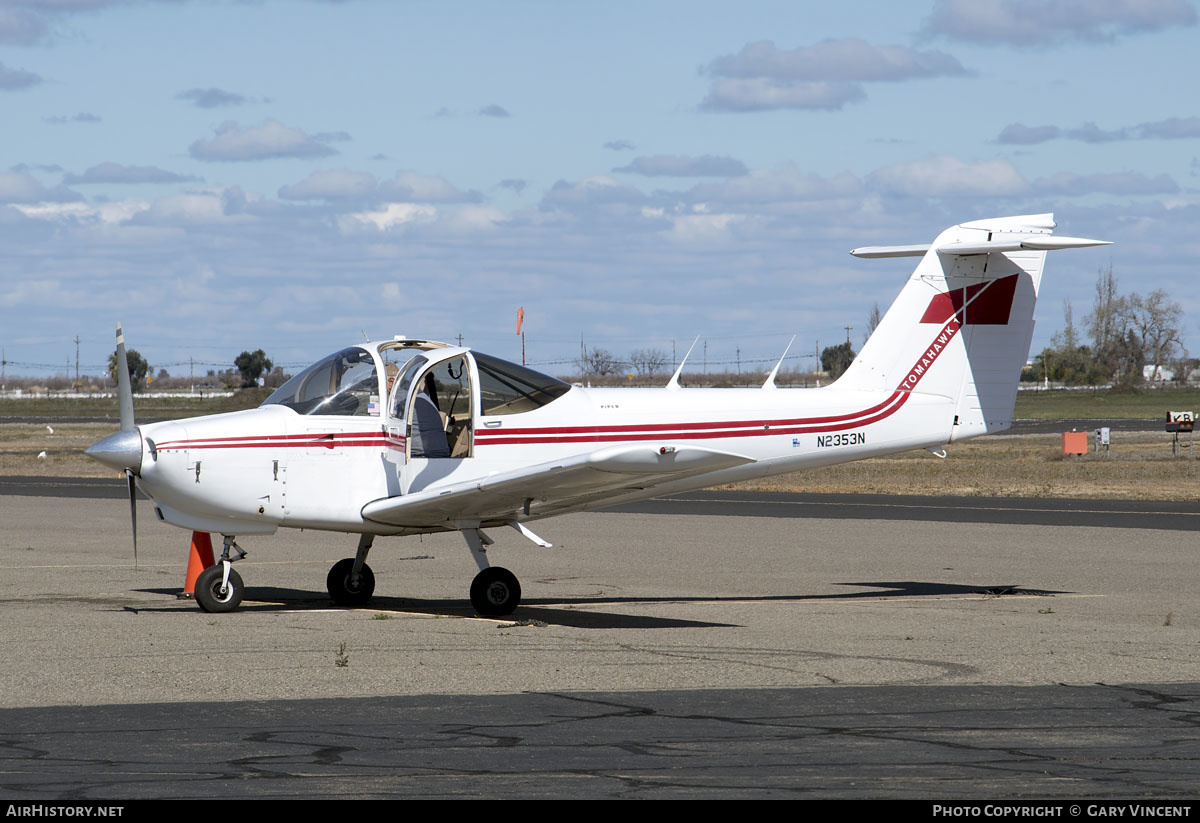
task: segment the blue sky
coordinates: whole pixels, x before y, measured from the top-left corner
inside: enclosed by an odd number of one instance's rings
[[[242,349],[264,348],[276,361],[296,367],[366,335],[453,339],[516,360],[515,311],[524,306],[529,361],[552,371],[578,353],[580,339],[623,356],[642,346],[683,351],[696,335],[708,340],[709,365],[773,360],[794,333],[801,356],[851,336],[857,349],[872,303],[888,306],[914,261],[858,261],[845,253],[859,245],[927,242],[946,225],[990,216],[1055,212],[1061,233],[1115,240],[1113,247],[1051,255],[1039,305],[1035,351],[1061,326],[1066,299],[1078,325],[1089,311],[1097,269],[1111,263],[1123,293],[1167,289],[1186,307],[1188,347],[1200,351],[1195,292],[1200,135],[1197,11],[1187,0],[1032,0],[810,3],[290,2],[119,2],[115,0],[0,1],[0,345],[14,375],[66,371],[79,334],[83,367],[95,373],[111,351],[115,320],[152,365],[180,374],[187,359],[227,366]]]

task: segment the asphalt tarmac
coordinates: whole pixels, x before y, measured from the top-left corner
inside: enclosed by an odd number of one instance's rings
[[[354,537],[309,531],[241,541],[251,555],[239,564],[248,599],[238,613],[209,616],[175,595],[183,584],[188,534],[154,521],[149,503],[139,503],[139,566],[132,565],[127,506],[103,484],[7,480],[0,486],[0,798],[11,800],[321,797],[867,797],[936,799],[1196,797],[1200,780],[1200,612],[1193,588],[1200,577],[1196,505],[815,496],[696,494],[534,524],[553,549],[538,549],[511,530],[495,530],[491,559],[521,577],[525,601],[510,620],[476,619],[465,596],[475,566],[457,535],[378,540],[370,559],[378,585],[371,609],[333,609],[324,592],[324,576],[335,559],[353,554]]]

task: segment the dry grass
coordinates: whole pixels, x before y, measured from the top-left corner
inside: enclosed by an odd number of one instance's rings
[[[1107,498],[1124,499],[1200,500],[1200,474],[1196,461],[1185,451],[1183,457],[1172,457],[1170,436],[1164,433],[1115,433],[1108,455],[1062,456],[1060,435],[1004,435],[981,438],[947,447],[948,457],[942,460],[923,450],[743,483],[730,487],[744,490],[817,492],[824,493],[931,494],[970,496]]]
[[[1169,434],[1161,433],[1113,433],[1113,446],[1107,456],[1091,454],[1081,457],[1063,457],[1060,435],[1005,435],[981,438],[948,447],[948,457],[942,460],[923,450],[738,484],[735,488],[749,490],[842,493],[931,494],[994,496],[1200,500],[1200,470],[1192,456],[1172,457]],[[114,472],[85,457],[82,450],[115,429],[113,424],[56,423],[52,434],[45,425],[0,423],[0,476],[27,475],[62,477],[113,477]]]
[[[0,476],[18,475],[60,477],[114,477],[114,471],[84,456],[83,450],[98,440],[118,429],[119,425],[115,423],[109,424],[67,423],[54,423],[52,434],[46,424],[22,424],[0,423]],[[47,457],[39,459],[37,455],[44,451]]]

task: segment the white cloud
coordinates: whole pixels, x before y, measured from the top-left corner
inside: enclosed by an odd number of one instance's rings
[[[650,176],[707,177],[734,177],[746,174],[748,170],[744,163],[731,157],[707,155],[696,157],[677,155],[655,155],[634,158],[627,166],[612,169],[616,172],[626,172]]]
[[[81,200],[82,196],[61,186],[49,189],[28,173],[15,171],[4,172],[0,171],[0,203],[20,203],[65,202]]]
[[[1048,126],[1030,127],[1020,123],[1012,123],[1005,127],[996,139],[1000,144],[1023,145],[1031,145],[1041,143],[1061,136],[1061,130],[1056,126]]]
[[[117,184],[198,182],[199,178],[181,175],[151,166],[129,166],[111,162],[105,162],[89,168],[80,175],[68,174],[64,177],[64,183],[72,185],[102,183]]]
[[[314,172],[300,182],[281,187],[278,192],[279,197],[292,200],[361,198],[371,195],[376,189],[376,179],[371,173],[355,172],[345,169]]]
[[[128,222],[136,215],[150,208],[150,203],[134,199],[104,203],[94,206],[82,202],[60,203],[40,203],[36,205],[15,205],[14,207],[30,218],[51,221],[67,221],[84,224],[91,223],[99,223],[109,225],[117,225]]]
[[[894,165],[873,172],[869,178],[872,184],[892,195],[904,197],[945,197],[1006,196],[1023,194],[1029,191],[1029,184],[1007,160],[999,159],[968,163],[952,155],[937,155],[918,160]]]
[[[1145,139],[1159,138],[1164,139],[1190,139],[1200,137],[1200,117],[1189,117],[1185,118],[1170,118],[1162,121],[1142,123],[1137,127],[1139,135]]]
[[[936,51],[919,51],[901,46],[877,46],[855,38],[827,40],[812,46],[781,51],[770,40],[747,44],[740,52],[713,60],[706,70],[716,78],[700,107],[716,111],[750,111],[782,108],[835,110],[866,97],[863,82],[894,82],[919,78],[966,75],[966,69],[952,56]]]
[[[409,171],[398,171],[391,180],[380,183],[378,191],[379,195],[385,199],[398,201],[432,203],[477,202],[483,198],[477,191],[461,191],[441,176],[424,175]]]
[[[47,116],[42,118],[44,122],[57,125],[61,124],[78,123],[93,124],[102,122],[102,118],[90,112],[81,112],[70,116]]]
[[[1119,36],[1157,31],[1174,27],[1196,26],[1197,16],[1194,8],[1184,0],[988,0],[938,0],[929,18],[925,21],[924,32],[928,35],[984,44],[1002,44],[1030,47],[1071,39],[1083,41],[1110,41]]]
[[[207,88],[193,88],[177,93],[175,99],[188,101],[200,108],[211,108],[239,106],[251,101],[246,96],[214,87]]]
[[[429,222],[437,218],[438,210],[432,206],[409,203],[389,203],[380,210],[352,213],[338,217],[338,225],[343,231],[352,233],[365,227],[372,227],[380,231],[388,231],[408,224]]]
[[[29,46],[37,42],[44,37],[48,29],[47,23],[43,18],[24,9],[8,8],[0,8],[0,44]]]
[[[685,197],[692,202],[715,202],[729,204],[774,203],[792,201],[824,200],[859,195],[862,191],[861,181],[855,176],[845,172],[829,177],[800,172],[792,163],[774,170],[756,169],[741,177],[715,183],[697,185],[685,193]]]
[[[1049,177],[1036,180],[1033,185],[1034,189],[1039,192],[1072,196],[1078,196],[1095,193],[1105,193],[1130,196],[1160,194],[1173,194],[1179,191],[1179,185],[1167,175],[1161,174],[1152,178],[1141,173],[1133,172],[1102,173],[1086,175],[1062,172]]]
[[[185,192],[166,196],[155,200],[146,211],[136,216],[138,222],[162,225],[181,225],[242,224],[254,222],[257,218],[247,213],[246,206],[253,199],[238,187],[227,187],[215,189]]]
[[[188,149],[193,158],[205,161],[249,161],[293,157],[316,157],[336,154],[335,150],[311,137],[301,130],[287,126],[273,119],[269,119],[260,125],[243,128],[233,121],[227,121],[217,128],[214,138],[194,141]]]
[[[686,245],[724,243],[732,239],[731,228],[745,220],[747,216],[738,214],[692,214],[671,217],[671,237],[673,241]]]
[[[1165,139],[1194,139],[1200,137],[1200,117],[1173,117],[1159,121],[1144,122],[1135,126],[1126,126],[1113,129],[1103,129],[1093,122],[1087,122],[1075,128],[1063,129],[1056,126],[1027,127],[1019,123],[1010,124],[1003,129],[996,141],[1003,144],[1036,144],[1060,137],[1095,144],[1132,140]]]
[[[511,116],[510,112],[501,106],[494,104],[489,104],[479,109],[477,113],[482,116],[497,118],[507,118]]]
[[[495,231],[500,225],[508,220],[508,215],[500,209],[489,205],[479,205],[467,204],[444,212],[439,216],[438,225],[450,233],[461,234],[477,234]]]
[[[701,104],[702,108],[714,111],[756,111],[786,108],[803,109],[838,110],[846,104],[865,99],[866,95],[860,84],[852,83],[808,82],[782,83],[766,78],[718,80],[713,83],[708,94]]]
[[[760,77],[783,81],[828,82],[892,82],[925,77],[965,75],[966,71],[955,57],[936,51],[919,51],[901,46],[873,45],[856,37],[838,40],[826,40],[811,46],[787,50],[778,49],[772,41],[761,41],[748,44],[737,54],[717,58],[709,65],[709,72],[717,76],[748,78]]]
[[[563,180],[558,180],[542,199],[542,206],[547,207],[573,208],[600,205],[623,204],[640,204],[646,200],[646,195],[634,187],[622,184],[610,177],[600,175],[583,179],[576,183],[569,183]]]
[[[28,88],[42,82],[42,78],[35,73],[17,68],[10,68],[0,61],[0,91],[13,91]]]

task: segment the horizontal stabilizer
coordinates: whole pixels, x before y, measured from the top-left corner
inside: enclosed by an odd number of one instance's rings
[[[499,473],[483,478],[440,486],[373,501],[362,507],[362,518],[393,526],[411,528],[452,525],[458,521],[511,521],[517,512],[536,515],[543,508],[563,509],[575,501],[588,500],[590,505],[606,497],[617,498],[631,489],[646,489],[674,480],[754,462],[750,457],[698,447],[659,447],[640,445],[617,447]]]
[[[1108,241],[1043,234],[1009,235],[980,242],[960,242],[947,244],[936,248],[939,253],[953,255],[973,255],[1027,250],[1032,251],[1045,251],[1098,246],[1112,244]],[[850,251],[853,256],[866,259],[922,256],[932,247],[928,244],[923,245],[863,247]]]
[[[930,247],[929,243],[920,245],[894,246],[874,246],[857,248],[850,251],[851,255],[861,258],[870,259],[901,257],[919,257],[924,255]]]
[[[975,243],[969,242],[952,243],[937,248],[939,253],[958,255],[968,255],[1027,250],[1034,251],[1045,251],[1108,245],[1112,242],[1080,238],[1035,234],[1003,237],[995,240]]]

